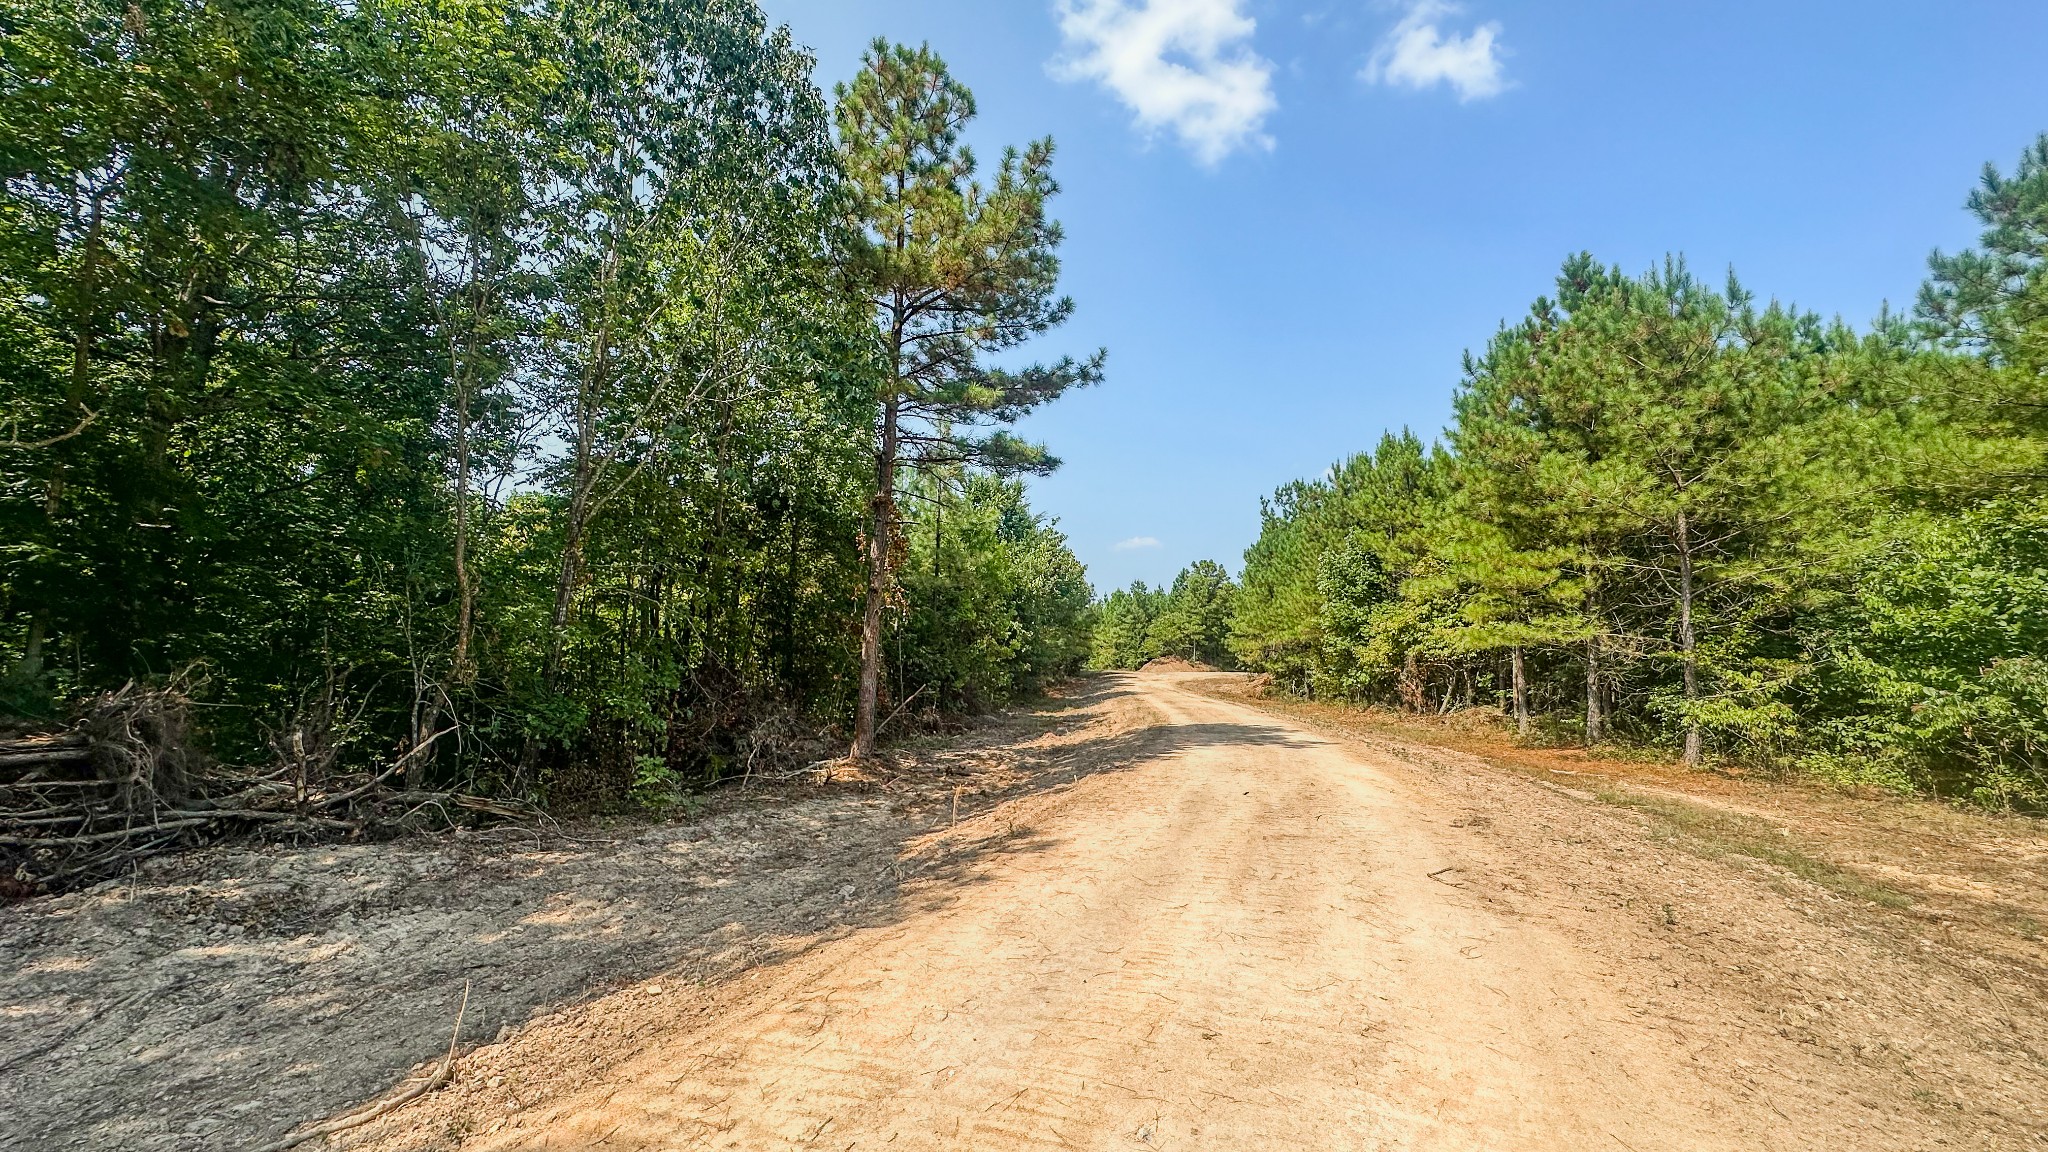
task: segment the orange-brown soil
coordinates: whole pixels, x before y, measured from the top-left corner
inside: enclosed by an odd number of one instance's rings
[[[340,1147],[391,1150],[906,1148],[1896,1149],[2048,1147],[2048,972],[2039,927],[2047,837],[2037,822],[1515,748],[1491,732],[1426,730],[1344,710],[1247,698],[1247,678],[1196,672],[1097,676],[1063,699],[903,756],[895,773],[735,799],[682,824],[614,833],[618,843],[381,846],[274,857],[261,866],[302,878],[290,915],[201,945],[173,917],[248,901],[255,862],[195,859],[133,885],[13,909],[7,1013],[34,1026],[0,1042],[10,1088],[0,1129],[34,1147],[235,1148],[396,1089],[442,1046],[464,976],[485,993],[484,1024],[469,1034],[451,1086],[335,1140]],[[366,877],[389,881],[342,922],[321,895]],[[86,1006],[53,1021],[50,1002]]]

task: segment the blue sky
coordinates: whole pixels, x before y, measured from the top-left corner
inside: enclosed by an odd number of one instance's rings
[[[1033,416],[1022,429],[1065,459],[1061,472],[1033,483],[1034,504],[1059,519],[1100,592],[1139,579],[1163,583],[1188,561],[1212,557],[1235,569],[1257,531],[1259,497],[1406,426],[1433,437],[1446,421],[1462,355],[1547,291],[1563,257],[1582,248],[1635,272],[1675,252],[1716,281],[1732,265],[1752,291],[1862,324],[1886,301],[1909,308],[1931,248],[1967,246],[1977,231],[1961,205],[1987,159],[2007,168],[2048,122],[2048,4],[2037,0],[1906,2],[1404,0],[763,0],[818,57],[821,84],[849,77],[872,36],[931,44],[976,93],[981,115],[968,137],[988,164],[1005,145],[1049,134],[1057,139],[1065,287],[1079,305],[1074,321],[1036,347],[1041,356],[1109,348],[1109,380]]]

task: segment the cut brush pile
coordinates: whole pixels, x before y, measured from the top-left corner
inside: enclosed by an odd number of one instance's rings
[[[288,838],[348,838],[399,831],[432,816],[447,822],[451,808],[506,819],[531,815],[524,807],[454,792],[405,791],[392,788],[394,778],[431,750],[443,732],[422,741],[384,767],[365,772],[338,772],[333,750],[311,725],[295,728],[277,741],[278,760],[263,770],[221,764],[199,752],[188,738],[189,700],[181,682],[159,687],[128,685],[88,701],[73,724],[62,730],[0,736],[0,895],[16,898],[62,890],[114,876],[149,857],[238,834]]]

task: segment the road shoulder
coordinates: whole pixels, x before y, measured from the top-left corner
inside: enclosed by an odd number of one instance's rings
[[[1491,757],[1426,741],[1429,734],[1346,708],[1258,697],[1243,678],[1185,676],[1178,687],[1286,718],[1368,755],[1405,765],[1410,786],[1468,853],[1455,879],[1506,915],[1538,918],[1605,963],[1641,1025],[1681,1037],[1700,1073],[1788,1117],[1788,1146],[1829,1147],[1814,1123],[1848,1100],[1873,1121],[1854,1147],[1915,1147],[1919,1137],[1978,1147],[2036,1148],[2048,1142],[2048,957],[2038,927],[2048,916],[2040,889],[2048,845],[2040,823],[1902,801],[1582,760],[1563,773],[1540,757]]]

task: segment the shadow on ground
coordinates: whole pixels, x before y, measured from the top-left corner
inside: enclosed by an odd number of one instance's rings
[[[208,850],[169,860],[129,880],[0,910],[0,1130],[8,1147],[144,1150],[251,1146],[379,1095],[446,1047],[458,999],[470,985],[464,1044],[486,1042],[533,1017],[650,979],[711,986],[764,961],[790,957],[857,928],[897,922],[971,887],[990,855],[1041,851],[1053,843],[1041,833],[983,817],[1006,802],[1202,747],[1299,743],[1286,729],[1252,724],[1162,725],[1121,676],[1098,676],[951,740],[900,749],[890,772],[852,783],[734,789],[690,821],[546,838],[522,831],[366,845]]]

